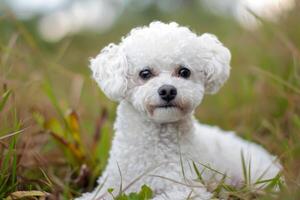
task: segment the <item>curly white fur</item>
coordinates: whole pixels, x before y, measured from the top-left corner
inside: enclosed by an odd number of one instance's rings
[[[232,132],[227,132],[218,128],[201,124],[194,119],[193,114],[196,107],[200,104],[205,93],[216,93],[229,76],[231,55],[228,49],[222,45],[214,35],[206,34],[198,36],[187,28],[180,26],[174,22],[167,24],[160,22],[154,22],[147,26],[133,29],[118,45],[112,44],[108,45],[96,58],[91,60],[91,67],[94,78],[107,96],[113,100],[119,101],[115,126],[115,134],[108,164],[105,171],[98,181],[102,188],[100,192],[96,189],[91,193],[87,193],[78,199],[84,200],[97,199],[107,199],[111,197],[105,194],[108,188],[115,188],[114,194],[118,194],[121,182],[127,192],[138,191],[143,184],[147,184],[154,190],[154,200],[168,199],[182,200],[191,195],[198,199],[209,199],[213,196],[206,187],[199,182],[193,181],[197,176],[191,165],[195,163],[202,174],[205,182],[219,182],[223,176],[215,171],[226,174],[226,182],[235,186],[240,185],[244,180],[241,154],[243,153],[246,163],[251,162],[251,182],[253,183],[259,178],[266,179],[275,177],[280,171],[281,167],[274,157],[261,147],[255,144],[240,139]],[[177,90],[177,94],[174,100],[174,107],[166,108],[159,107],[164,103],[157,91],[163,84],[173,85]],[[191,70],[191,76],[187,78],[182,78],[177,75],[178,69],[183,66]],[[153,76],[148,80],[142,80],[139,76],[139,72],[144,69],[152,70]]]

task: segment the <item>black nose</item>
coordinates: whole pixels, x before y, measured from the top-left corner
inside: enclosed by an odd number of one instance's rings
[[[170,85],[163,85],[158,89],[158,93],[161,98],[162,99],[168,102],[172,100],[176,97],[177,93],[177,89],[174,86]]]

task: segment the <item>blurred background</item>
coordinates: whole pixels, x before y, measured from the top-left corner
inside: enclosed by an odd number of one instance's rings
[[[284,167],[284,174],[288,186],[281,193],[278,199],[300,199],[300,41],[300,3],[296,0],[1,0],[0,5],[0,195],[1,199],[17,191],[25,190],[42,192],[27,195],[43,197],[47,193],[54,199],[61,198],[70,199],[84,191],[91,190],[94,186],[96,177],[100,175],[106,163],[111,139],[113,135],[112,126],[115,116],[116,105],[105,97],[91,78],[88,67],[90,58],[96,56],[103,47],[112,42],[116,43],[134,27],[146,25],[155,20],[166,22],[174,21],[189,28],[199,34],[207,32],[215,34],[232,51],[232,76],[218,94],[206,97],[195,113],[200,122],[219,126],[227,130],[234,130],[242,137],[260,144],[279,157]],[[238,199],[255,199],[248,196],[242,197]]]

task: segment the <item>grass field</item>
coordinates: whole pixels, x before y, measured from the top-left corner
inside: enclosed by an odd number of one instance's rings
[[[277,24],[261,21],[262,25],[257,31],[246,31],[230,19],[213,16],[196,7],[191,6],[174,13],[163,14],[152,8],[142,13],[125,12],[127,16],[121,19],[112,30],[102,35],[88,32],[74,36],[70,36],[55,44],[46,43],[40,39],[35,28],[35,20],[25,22],[19,21],[9,12],[0,16],[0,200],[17,191],[33,191],[29,193],[17,194],[26,199],[25,195],[43,198],[47,192],[52,199],[70,199],[93,188],[95,181],[105,166],[112,136],[112,126],[115,116],[116,104],[109,101],[102,93],[91,79],[88,64],[89,57],[95,56],[107,43],[116,42],[133,27],[158,19],[165,21],[174,21],[189,26],[198,33],[211,32],[217,35],[232,52],[232,74],[225,86],[218,94],[206,97],[196,112],[197,118],[204,123],[216,125],[228,130],[234,130],[242,137],[260,144],[279,157],[284,167],[283,174],[286,180],[286,185],[276,197],[267,193],[261,196],[251,195],[243,190],[237,191],[234,199],[273,199],[300,200],[300,30],[300,3]]]

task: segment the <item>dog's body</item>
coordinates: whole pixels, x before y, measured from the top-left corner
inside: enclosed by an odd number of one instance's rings
[[[108,165],[99,181],[100,193],[97,188],[93,193],[84,194],[80,199],[85,200],[101,198],[110,199],[109,195],[104,194],[108,188],[114,188],[114,195],[118,193],[121,185],[125,192],[138,192],[143,184],[149,185],[154,192],[154,199],[159,200],[165,199],[180,200],[186,199],[190,196],[196,199],[211,199],[212,195],[207,186],[216,184],[225,177],[226,183],[237,187],[243,184],[244,180],[242,161],[251,169],[251,183],[255,183],[259,179],[267,179],[275,177],[280,171],[281,167],[270,154],[258,145],[240,139],[234,133],[222,131],[218,128],[200,124],[193,117],[194,109],[200,104],[204,93],[215,93],[223,84],[229,76],[230,53],[214,36],[206,34],[199,37],[189,30],[174,23],[166,24],[155,22],[148,27],[135,29],[125,38],[119,46],[111,45],[104,49],[99,56],[92,61],[92,69],[96,80],[108,97],[119,102],[115,127],[115,133]],[[202,173],[202,181],[195,181],[197,174],[195,167]]]

